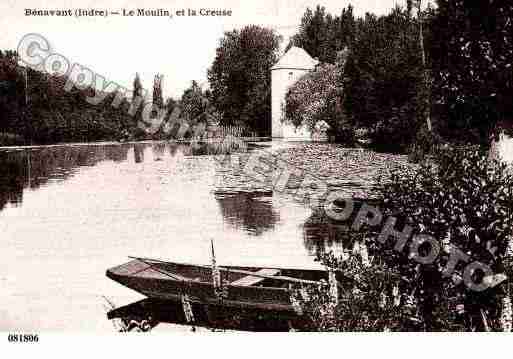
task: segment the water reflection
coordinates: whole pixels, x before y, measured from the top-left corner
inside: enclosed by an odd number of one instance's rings
[[[208,306],[192,302],[191,307],[194,317],[194,323],[187,322],[181,303],[168,300],[160,300],[148,298],[134,303],[111,310],[107,314],[108,320],[119,321],[115,327],[127,327],[131,321],[139,322],[150,319],[152,326],[157,326],[162,323],[186,325],[197,327],[203,327],[212,329],[254,331],[270,332],[269,331],[285,332],[291,329],[305,329],[309,323],[305,318],[297,316],[295,312],[276,312],[272,311],[232,309],[225,307],[212,305]]]
[[[27,168],[26,164],[28,160],[26,155],[21,156],[12,154],[0,153],[0,165],[2,169],[2,174],[0,177],[0,210],[4,208],[6,204],[10,203],[15,204],[21,203],[23,198],[23,188],[29,185],[28,181]]]
[[[143,163],[145,159],[145,150],[151,147],[154,161],[161,161],[166,155],[167,148],[170,156],[174,157],[179,152],[186,156],[200,156],[210,154],[216,154],[230,151],[229,144],[223,143],[196,143],[191,145],[186,143],[179,144],[159,142],[157,143],[141,143],[118,145],[106,145],[90,146],[84,145],[45,147],[19,150],[0,150],[0,211],[8,204],[16,206],[21,204],[23,200],[23,190],[27,188],[36,189],[54,180],[65,180],[72,176],[80,167],[90,167],[104,161],[112,161],[116,163],[127,162],[129,152],[133,147],[134,163]],[[248,147],[237,145],[231,151],[246,151]]]
[[[237,144],[230,150],[227,143],[153,143],[149,142],[112,145],[82,145],[34,148],[29,150],[0,150],[0,229],[2,233],[1,249],[5,259],[0,264],[0,282],[5,305],[0,310],[0,331],[15,329],[37,330],[46,329],[111,330],[111,324],[105,321],[104,312],[98,309],[100,295],[112,296],[117,303],[129,303],[140,299],[133,292],[105,278],[105,269],[120,263],[129,255],[156,257],[193,263],[208,263],[210,259],[210,239],[214,237],[219,263],[258,266],[288,266],[298,268],[318,267],[311,255],[344,245],[344,230],[327,221],[323,213],[312,212],[307,206],[277,192],[245,175],[243,169],[251,150],[259,151],[258,146]],[[229,156],[214,156],[229,151]]]
[[[273,228],[280,218],[279,213],[273,208],[272,197],[267,194],[261,194],[257,192],[242,192],[224,196],[217,194],[216,199],[224,219],[229,223],[236,228],[242,228],[257,236],[268,230]]]
[[[140,163],[144,162],[144,150],[146,146],[145,144],[135,144],[134,147],[134,159],[135,163]]]
[[[246,142],[239,141],[235,139],[226,138],[223,142],[193,142],[188,146],[186,148],[187,152],[184,152],[184,155],[189,156],[202,156],[209,155],[230,154],[235,152],[240,153],[244,153],[248,151],[248,146]]]
[[[310,255],[317,256],[332,251],[336,254],[340,254],[344,248],[347,249],[351,247],[350,229],[347,224],[338,223],[330,219],[322,208],[319,208],[312,211],[311,215],[305,222],[303,226],[303,238],[304,244]]]
[[[105,152],[104,160],[111,160],[115,163],[119,163],[127,161],[129,146],[123,145],[125,146],[121,146],[113,145],[111,146],[101,146],[100,149],[104,148],[103,149]]]
[[[9,203],[15,205],[21,204],[23,199],[23,192],[24,188],[37,189],[52,180],[56,181],[65,180],[74,174],[77,168],[93,166],[102,161],[108,160],[118,162],[127,160],[128,146],[111,145],[113,146],[76,146],[52,147],[11,151],[0,151],[0,167],[1,171],[0,182],[0,211]]]
[[[0,212],[7,204],[18,206],[23,203],[24,188],[36,189],[51,181],[63,181],[74,175],[79,168],[94,166],[103,161],[111,161],[119,163],[128,161],[129,152],[133,149],[133,159],[135,163],[143,163],[150,150],[153,161],[161,161],[168,157],[174,158],[179,154],[183,156],[202,156],[232,151],[245,152],[255,147],[236,143],[158,143],[139,143],[119,145],[49,147],[23,150],[0,151]],[[228,171],[222,166],[216,163],[216,176],[222,177],[223,186],[235,191],[227,195],[215,194],[215,199],[225,222],[235,228],[256,236],[273,229],[280,220],[280,213],[273,205],[272,192],[253,191],[254,187],[248,186],[249,180],[240,174],[241,171]],[[340,251],[350,241],[347,226],[336,223],[327,218],[323,209],[313,211],[303,224],[303,238],[305,247],[310,255],[316,255],[331,250]],[[239,167],[243,166],[243,160],[238,160]],[[189,165],[194,166],[195,162]],[[246,188],[242,187],[243,182]]]
[[[305,247],[311,255],[319,255],[327,252],[332,251],[336,254],[341,254],[343,250],[353,248],[354,242],[357,238],[357,233],[350,228],[355,219],[356,215],[364,203],[379,208],[380,204],[379,199],[374,199],[352,198],[353,204],[353,210],[351,216],[345,221],[336,221],[330,218],[322,207],[314,209],[303,225],[303,238]],[[345,203],[334,203],[339,205],[341,209],[345,207]]]
[[[154,161],[161,161],[165,155],[166,145],[165,143],[160,142],[156,143],[155,143],[151,145]]]

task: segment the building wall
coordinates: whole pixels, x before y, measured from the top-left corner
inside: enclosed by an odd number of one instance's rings
[[[284,115],[283,111],[283,107],[285,103],[285,96],[288,89],[293,84],[303,75],[309,71],[305,69],[273,69],[272,74],[272,138],[282,138],[294,140],[310,140],[311,138],[310,131],[303,126],[297,130],[292,124],[281,123]]]

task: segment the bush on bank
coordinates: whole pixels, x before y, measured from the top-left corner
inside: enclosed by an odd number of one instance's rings
[[[330,253],[321,255],[321,261],[328,267],[339,269],[353,279],[345,284],[339,304],[332,310],[319,310],[313,315],[314,329],[323,330],[421,330],[433,331],[446,330],[508,330],[511,326],[511,307],[509,279],[496,286],[480,291],[471,290],[463,281],[463,271],[467,263],[478,261],[490,267],[494,274],[513,274],[511,269],[513,229],[513,174],[502,162],[489,158],[485,151],[448,149],[437,152],[433,159],[424,162],[418,167],[393,171],[389,181],[381,181],[380,194],[383,202],[381,210],[384,216],[395,216],[398,220],[394,228],[401,232],[405,225],[412,227],[414,234],[426,234],[436,238],[441,251],[433,263],[421,265],[409,258],[408,243],[400,253],[394,250],[395,240],[391,238],[383,244],[376,241],[381,228],[365,228],[360,232],[351,232],[351,243],[347,243],[348,251],[337,257]],[[327,288],[316,288],[317,294],[311,294],[303,302],[303,307],[329,308],[331,302],[326,299]],[[452,245],[468,256],[468,262],[460,261],[450,276],[443,276],[449,260]],[[471,277],[477,284],[483,280],[481,271],[475,271]],[[430,250],[421,246],[419,252]],[[369,258],[364,266],[363,258]]]

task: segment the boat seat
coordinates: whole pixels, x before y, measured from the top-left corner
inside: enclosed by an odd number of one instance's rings
[[[255,285],[264,280],[268,278],[257,277],[252,275],[248,275],[246,276],[241,278],[231,283],[231,285],[238,286],[251,286]],[[269,276],[274,276],[279,274],[281,270],[277,269],[269,268],[264,268],[255,272],[255,274],[257,274]]]

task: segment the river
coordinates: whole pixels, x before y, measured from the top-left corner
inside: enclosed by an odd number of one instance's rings
[[[312,220],[312,211],[307,205],[276,193],[266,196],[258,196],[247,190],[224,196],[215,195],[224,170],[216,157],[216,150],[207,146],[157,142],[149,143],[53,146],[21,149],[0,149],[0,224],[2,260],[0,264],[0,289],[3,297],[0,312],[0,331],[22,330],[95,331],[113,331],[111,323],[106,320],[103,295],[120,306],[141,299],[140,295],[106,278],[105,269],[125,262],[130,255],[161,258],[194,263],[210,263],[210,240],[214,240],[218,264],[227,264],[320,268],[314,259],[319,247],[333,247],[337,241],[325,241],[327,228],[323,221]],[[263,151],[260,147],[248,145],[236,150],[240,152]]]

